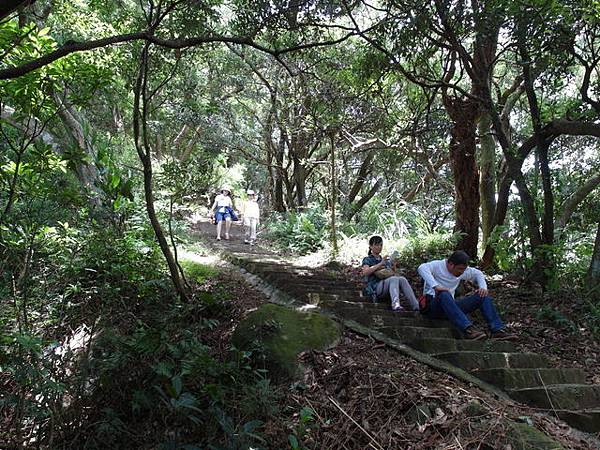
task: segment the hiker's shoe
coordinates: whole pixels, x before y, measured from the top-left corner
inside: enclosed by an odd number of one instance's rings
[[[217,241],[220,241],[221,239],[220,235],[219,237],[218,235],[216,238]]]
[[[230,238],[229,234],[225,234],[225,240],[229,240]]]
[[[517,335],[508,331],[507,329],[503,328],[502,329],[495,331],[491,333],[491,339],[497,340],[508,341],[514,341],[519,339]]]
[[[395,305],[392,307],[392,311],[395,312],[403,312],[405,311],[403,307],[399,305]]]
[[[249,240],[245,239],[244,242],[244,244],[251,244],[251,242]]]
[[[469,326],[463,333],[464,338],[470,340],[481,340],[487,338],[486,334],[481,331],[477,329],[473,326]]]

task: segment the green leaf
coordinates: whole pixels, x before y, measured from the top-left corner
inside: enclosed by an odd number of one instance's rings
[[[183,384],[180,376],[175,376],[172,380],[172,385],[175,393],[178,398],[182,392]]]
[[[288,440],[292,449],[294,450],[299,449],[299,443],[295,435],[290,434],[289,436],[288,434]]]
[[[111,174],[110,179],[110,187],[113,189],[117,189],[115,188],[119,185],[120,179],[120,177],[116,174]]]

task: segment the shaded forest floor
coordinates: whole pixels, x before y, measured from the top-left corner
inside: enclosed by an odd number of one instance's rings
[[[274,386],[276,404],[263,429],[266,447],[272,449],[290,448],[288,435],[295,435],[303,448],[318,449],[405,449],[514,448],[506,438],[516,433],[509,424],[514,421],[532,424],[562,444],[565,448],[584,449],[593,448],[595,444],[560,421],[513,402],[497,400],[489,394],[441,372],[437,372],[378,343],[370,338],[346,330],[340,344],[328,351],[303,353],[300,357],[306,369],[303,381],[289,385]],[[227,358],[230,338],[237,324],[250,312],[263,302],[263,295],[245,283],[235,270],[226,269],[218,283],[227,283],[236,299],[234,308],[227,313],[229,320],[222,320],[221,325],[204,338],[222,358]],[[415,421],[416,408],[428,410],[431,417]]]
[[[506,437],[518,434],[512,426],[514,421],[532,424],[561,443],[566,448],[593,448],[597,443],[586,439],[560,421],[513,402],[500,401],[472,386],[422,365],[366,337],[346,331],[340,344],[330,351],[302,353],[301,359],[306,369],[304,379],[290,386],[276,386],[278,411],[267,418],[263,431],[269,448],[290,448],[288,435],[297,438],[302,448],[343,448],[347,449],[370,448],[436,448],[515,448]],[[510,281],[496,281],[489,283],[506,323],[521,336],[520,349],[547,354],[559,366],[585,368],[589,382],[598,382],[598,361],[596,355],[600,347],[589,330],[568,325],[572,311],[565,302],[550,303],[545,299],[547,305],[562,307],[560,316],[539,317],[539,295]],[[211,333],[209,341],[212,346],[226,356],[230,337],[237,323],[263,301],[262,294],[243,282],[235,269],[229,268],[226,282],[236,286],[235,307],[228,321]],[[222,251],[247,251],[238,232],[233,227],[232,240],[215,244]],[[209,240],[213,229],[207,224],[201,224],[196,233]],[[416,292],[419,292],[420,280],[415,273],[407,272]],[[356,267],[341,268],[349,278],[357,278]],[[418,408],[430,412],[430,417],[415,420]],[[271,254],[272,248],[267,248],[260,251]],[[555,321],[563,317],[567,322]]]

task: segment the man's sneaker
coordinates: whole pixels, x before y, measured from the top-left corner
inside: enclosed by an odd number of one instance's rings
[[[402,306],[398,305],[394,305],[393,307],[392,305],[392,311],[395,312],[404,312],[405,310]]]
[[[245,239],[244,242],[244,244],[251,244],[251,242],[247,239]]]
[[[504,328],[502,329],[501,329],[491,333],[491,339],[507,341],[511,341],[518,340],[518,336],[515,334],[510,332]]]
[[[486,334],[481,331],[477,330],[474,326],[469,326],[463,333],[465,339],[472,340],[481,340],[487,338]]]

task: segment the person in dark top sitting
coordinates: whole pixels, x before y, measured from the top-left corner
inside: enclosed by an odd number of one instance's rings
[[[394,275],[384,279],[378,278],[375,274],[378,270],[386,268],[391,270],[392,266],[392,262],[388,256],[381,256],[381,252],[383,247],[383,240],[381,236],[374,235],[369,239],[369,255],[362,260],[362,271],[366,284],[364,291],[365,296],[375,302],[384,297],[390,297],[393,311],[403,311],[404,309],[400,303],[400,288],[408,301],[410,310],[419,310],[419,305],[414,293],[409,283],[405,277]]]

